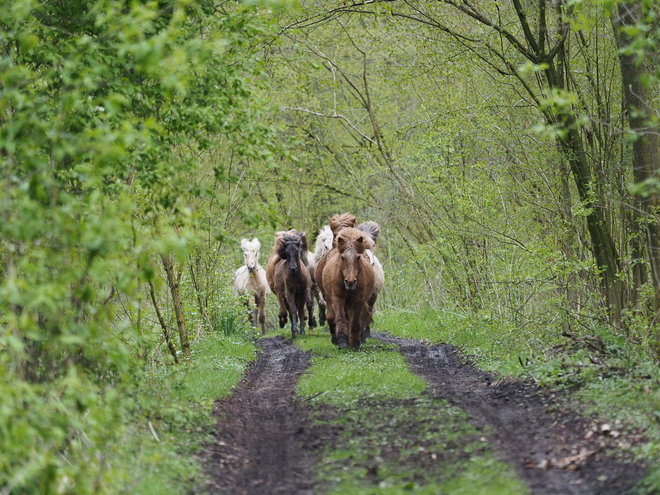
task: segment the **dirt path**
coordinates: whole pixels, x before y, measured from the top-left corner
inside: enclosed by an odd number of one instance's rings
[[[299,375],[309,367],[309,355],[281,337],[261,339],[260,346],[262,351],[253,367],[231,397],[216,404],[213,414],[220,419],[215,434],[216,440],[207,455],[212,484],[208,489],[207,493],[246,494],[312,494],[314,461],[312,452],[317,443],[310,433],[306,412],[295,398],[295,388]]]
[[[547,412],[553,404],[553,398],[524,382],[497,381],[492,375],[460,363],[455,347],[443,344],[430,346],[381,334],[375,336],[385,342],[397,344],[414,372],[426,380],[434,397],[445,399],[465,410],[473,419],[475,424],[482,427],[493,427],[492,448],[506,461],[515,467],[518,474],[535,495],[556,494],[604,495],[627,494],[644,473],[645,467],[638,463],[625,463],[606,454],[600,443],[614,440],[593,434],[589,439],[585,438],[590,428],[589,422],[568,412]]]
[[[521,480],[528,485],[534,494],[625,494],[643,475],[644,465],[627,464],[606,455],[596,435],[588,440],[584,438],[589,426],[587,422],[564,413],[549,413],[550,397],[521,382],[495,382],[492,376],[460,362],[454,348],[448,345],[430,346],[377,334],[382,341],[397,344],[414,372],[427,380],[431,397],[448,400],[463,409],[471,416],[473,424],[483,429],[500,458],[514,466]],[[309,367],[309,355],[281,337],[260,340],[262,354],[231,398],[216,403],[215,414],[218,418],[215,443],[210,446],[205,456],[211,478],[207,493],[248,494],[301,494],[324,493],[324,485],[314,477],[323,445],[329,444],[342,433],[335,428],[311,423],[307,417],[311,407],[294,395],[298,376]]]

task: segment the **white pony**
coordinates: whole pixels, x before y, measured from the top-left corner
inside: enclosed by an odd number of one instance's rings
[[[265,334],[265,306],[266,296],[271,292],[266,277],[266,273],[263,267],[259,265],[258,261],[260,250],[260,241],[255,237],[251,242],[246,239],[242,239],[241,244],[241,248],[244,254],[245,265],[236,270],[234,280],[233,289],[236,294],[242,294],[247,290],[251,290],[254,294],[256,306],[253,313],[253,324],[256,329],[257,325],[257,318],[261,325],[262,334]]]
[[[367,303],[371,312],[373,313],[373,309],[378,296],[384,285],[384,271],[382,265],[372,250],[368,249],[365,251],[371,262],[374,272],[374,288],[372,294],[368,300]],[[376,222],[368,221],[359,225],[358,229],[366,233],[371,237],[375,244],[376,243],[380,233],[380,228]],[[365,340],[370,337],[370,326],[367,326],[363,334]]]
[[[323,326],[326,320],[326,302],[318,287],[315,276],[316,268],[320,260],[326,253],[332,249],[333,241],[333,234],[329,225],[324,225],[317,238],[314,252],[308,251],[307,255],[308,263],[308,267],[312,280],[312,295],[317,301],[319,309],[319,325]]]

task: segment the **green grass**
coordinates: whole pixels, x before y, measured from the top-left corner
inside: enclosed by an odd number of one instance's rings
[[[309,372],[302,376],[298,384],[298,394],[315,402],[323,402],[335,404],[344,404],[361,399],[383,399],[391,397],[406,398],[418,396],[425,388],[425,382],[409,371],[403,358],[392,345],[384,345],[372,338],[358,350],[339,350],[330,341],[330,336],[326,329],[319,329],[297,338],[295,343],[305,350],[313,350],[312,366]]]

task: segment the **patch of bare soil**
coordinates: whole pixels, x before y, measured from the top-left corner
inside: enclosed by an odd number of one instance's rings
[[[314,493],[314,451],[319,441],[311,432],[305,408],[295,396],[295,388],[299,375],[309,367],[309,355],[281,337],[261,339],[261,352],[246,377],[230,398],[216,403],[214,414],[219,421],[214,433],[215,442],[209,446],[204,455],[211,480],[206,493],[245,494],[301,494]]]
[[[502,459],[513,465],[521,479],[528,485],[534,494],[599,494],[627,494],[644,475],[646,466],[642,463],[635,463],[613,456],[609,447],[616,447],[616,439],[607,431],[593,432],[592,422],[557,407],[557,399],[550,394],[522,381],[498,381],[495,377],[461,362],[454,346],[442,344],[432,346],[380,334],[375,336],[385,342],[397,344],[410,365],[411,369],[426,380],[433,397],[447,400],[465,410],[472,418],[474,425],[492,430],[491,447]]]

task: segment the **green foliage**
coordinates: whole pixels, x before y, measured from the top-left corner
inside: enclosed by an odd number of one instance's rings
[[[0,6],[0,215],[0,394],[0,488],[6,493],[115,493],[129,489],[141,475],[127,466],[128,459],[137,459],[136,470],[146,462],[151,473],[159,459],[178,457],[172,450],[194,429],[190,403],[201,404],[228,392],[253,354],[242,322],[220,344],[204,338],[207,319],[240,311],[229,298],[214,297],[218,283],[227,284],[218,244],[229,235],[227,226],[211,225],[207,220],[230,209],[226,201],[214,202],[218,188],[236,182],[232,171],[198,158],[221,143],[237,157],[270,159],[269,129],[258,120],[262,101],[252,97],[261,66],[251,46],[271,30],[257,12],[237,4],[221,12],[213,1],[130,2],[126,1],[40,2],[12,0]],[[166,371],[170,357],[163,357],[162,331],[155,317],[146,283],[152,284],[174,341],[178,342],[159,259],[170,255],[176,261],[188,324],[201,343],[187,372]],[[135,427],[144,433],[148,419],[171,430],[172,439],[139,455],[142,435],[133,435]],[[155,391],[178,383],[176,392],[160,392],[163,403],[146,398],[144,390]],[[186,480],[190,463],[183,463],[171,473]]]

